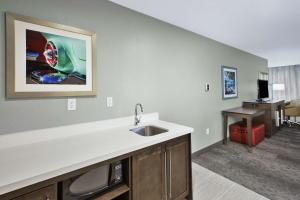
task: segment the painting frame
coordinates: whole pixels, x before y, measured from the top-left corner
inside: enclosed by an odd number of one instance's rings
[[[221,66],[221,72],[222,90],[222,99],[225,100],[229,99],[238,98],[238,77],[237,73],[238,71],[236,67]],[[224,83],[229,80],[228,79],[226,80],[225,74],[226,72],[233,73],[234,75],[234,79],[231,78],[230,81],[233,81],[233,88],[232,86],[232,82],[231,85],[232,88],[229,88],[228,84]]]
[[[64,97],[87,96],[96,96],[96,33],[94,32],[81,29],[56,23],[31,17],[19,15],[11,12],[5,12],[6,30],[6,98],[33,98],[56,97]],[[88,57],[85,53],[86,58],[85,62],[90,64],[84,66],[89,72],[89,76],[85,76],[86,80],[85,85],[81,86],[75,85],[50,85],[43,84],[38,85],[39,90],[16,90],[17,85],[22,84],[26,86],[27,83],[23,81],[19,81],[16,74],[23,67],[27,67],[27,60],[21,62],[25,62],[25,66],[19,66],[17,69],[16,65],[20,58],[17,56],[21,53],[18,51],[26,52],[26,46],[19,51],[16,40],[19,37],[25,37],[25,41],[27,37],[16,32],[18,22],[26,24],[32,24],[33,26],[49,28],[49,30],[61,32],[71,34],[78,36],[82,35],[82,37],[86,38],[88,46],[86,46],[86,52],[89,52]],[[51,90],[51,86],[53,88],[60,88],[57,90]],[[43,87],[48,90],[43,91]],[[26,54],[25,57],[26,60]]]

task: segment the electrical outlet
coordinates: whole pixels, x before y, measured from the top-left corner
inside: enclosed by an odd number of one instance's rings
[[[206,128],[206,134],[209,135],[210,133],[210,129],[208,128]]]
[[[113,107],[113,97],[107,97],[107,107]]]
[[[75,98],[72,98],[68,99],[67,107],[68,111],[73,111],[77,109],[77,104],[76,106],[77,103]]]
[[[206,83],[205,86],[205,92],[208,92],[210,90],[210,86],[209,83]]]

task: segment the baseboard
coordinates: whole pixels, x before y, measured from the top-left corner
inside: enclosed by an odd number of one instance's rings
[[[193,153],[192,154],[192,159],[198,156],[203,153],[208,151],[216,146],[223,144],[223,140],[221,140],[208,146]]]

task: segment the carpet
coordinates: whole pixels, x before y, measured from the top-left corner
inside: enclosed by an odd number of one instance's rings
[[[263,142],[257,145],[252,153],[248,153],[246,146],[238,143],[230,142],[226,145],[218,145],[200,154],[194,154],[192,161],[229,179],[250,189],[272,200],[300,200],[300,128],[284,128],[270,138],[266,138]]]

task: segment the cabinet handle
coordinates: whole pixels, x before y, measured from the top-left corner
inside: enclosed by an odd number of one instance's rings
[[[172,178],[172,151],[169,151],[170,155],[169,157],[170,157],[169,163],[170,161],[169,168],[169,196],[171,200],[171,195],[172,191],[171,193]]]
[[[45,200],[50,200],[50,197],[48,196],[46,196]]]
[[[167,174],[167,152],[165,152],[165,160],[164,158],[165,162],[165,199],[168,200],[168,197],[167,192],[168,194],[167,187],[167,176],[166,178]]]

